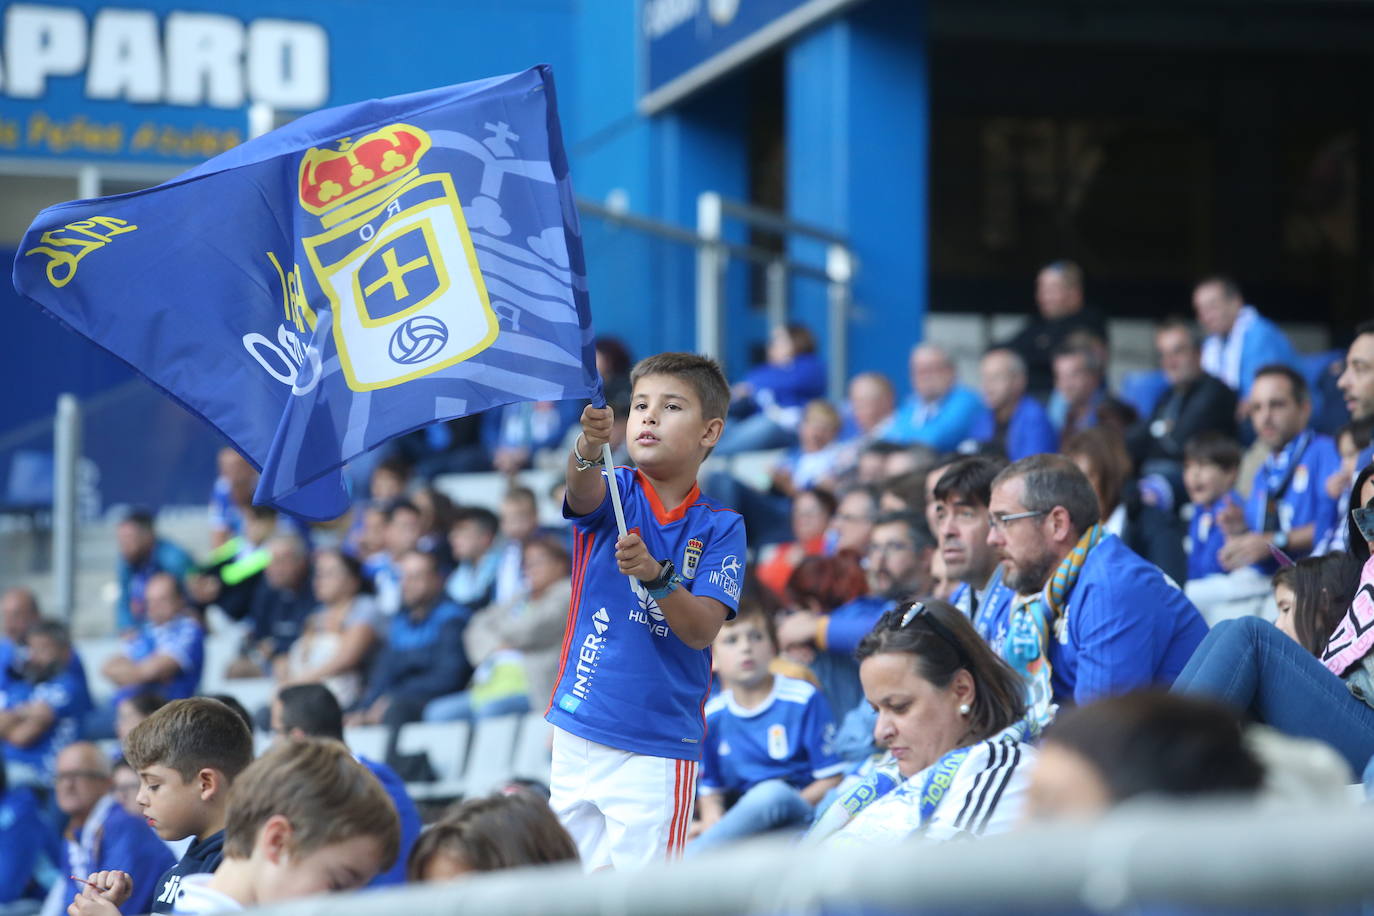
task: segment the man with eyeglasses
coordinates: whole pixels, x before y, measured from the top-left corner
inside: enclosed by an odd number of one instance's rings
[[[1016,594],[1009,610],[1008,635],[1001,655],[1027,678],[1032,708],[1045,718],[1054,704],[1079,703],[1149,685],[1170,685],[1206,634],[1206,624],[1184,593],[1155,566],[1142,559],[1100,525],[1098,500],[1088,479],[1067,457],[1043,453],[1018,461],[1000,472],[991,485],[988,541],[1005,564],[1004,581]]]
[[[1012,591],[1004,585],[998,552],[987,542],[991,524],[989,509],[992,482],[1006,463],[983,455],[960,458],[944,469],[933,491],[931,505],[935,521],[934,530],[947,577],[959,583],[950,599],[951,603],[969,617],[980,634],[1000,656],[1006,637],[1008,608],[1012,598]]]
[[[68,876],[85,877],[99,871],[121,870],[133,878],[133,894],[121,908],[124,913],[145,913],[151,908],[157,878],[174,864],[175,856],[142,819],[126,812],[114,796],[108,757],[95,745],[84,741],[70,744],[58,754],[54,790],[56,805],[67,818],[60,850],[60,880],[54,882],[43,905],[42,916],[60,916],[83,887]]]

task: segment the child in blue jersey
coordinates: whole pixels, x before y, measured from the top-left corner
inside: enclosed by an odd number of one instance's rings
[[[759,606],[749,605],[732,621],[725,624],[713,645],[716,668],[723,690],[706,704],[708,742],[704,749],[699,790],[699,832],[689,849],[694,854],[766,831],[807,826],[817,803],[839,782],[846,765],[833,752],[834,719],[823,694],[808,682],[771,673],[769,665],[777,654],[776,638],[767,613]]]
[[[725,620],[735,613],[744,575],[745,533],[740,515],[699,494],[697,471],[720,437],[729,400],[727,381],[714,361],[692,354],[665,353],[642,360],[631,373],[633,391],[626,432],[629,452],[638,469],[616,468],[611,478],[621,494],[628,534],[620,538],[606,481],[598,469],[603,445],[609,441],[614,420],[610,408],[586,407],[581,418],[582,430],[568,459],[564,513],[573,523],[573,594],[558,673],[546,718],[555,726],[550,803],[577,845],[585,869],[628,868],[681,852],[692,817],[697,767],[705,734],[703,709],[711,685],[710,647]]]
[[[1184,483],[1193,509],[1186,546],[1188,557],[1188,581],[1226,573],[1219,556],[1230,528],[1236,528],[1236,522],[1228,520],[1239,512],[1243,501],[1234,489],[1241,459],[1240,445],[1233,439],[1219,432],[1205,431],[1190,438],[1184,447]]]

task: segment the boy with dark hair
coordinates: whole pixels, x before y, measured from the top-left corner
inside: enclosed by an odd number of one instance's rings
[[[446,583],[446,592],[455,602],[477,612],[492,602],[501,558],[500,550],[494,548],[499,529],[499,520],[493,512],[483,507],[462,508],[457,512],[448,532],[449,545],[455,561],[455,566]]]
[[[337,741],[304,739],[279,745],[244,770],[232,790],[223,836],[224,860],[212,874],[202,869],[178,882],[169,912],[181,914],[207,914],[241,910],[295,898],[360,888],[397,858],[400,830],[394,806],[376,779]],[[75,899],[72,916],[115,916],[108,896],[89,886]]]
[[[327,686],[316,682],[285,687],[279,691],[270,708],[271,726],[278,740],[329,739],[345,743],[343,728],[343,713],[337,699]],[[396,809],[400,826],[400,848],[396,861],[373,878],[369,886],[379,886],[405,883],[406,863],[421,828],[420,816],[400,777],[386,763],[355,755],[356,759],[374,775],[387,793]]]
[[[779,651],[771,619],[761,606],[749,605],[723,626],[713,645],[715,668],[723,688],[704,708],[709,738],[702,757],[699,834],[690,846],[694,854],[768,831],[805,826],[825,793],[839,782],[846,765],[833,751],[834,719],[824,695],[810,683],[770,672],[770,664]]]
[[[568,459],[564,515],[574,522],[573,593],[559,671],[546,718],[555,726],[551,805],[577,843],[586,869],[637,867],[665,854],[679,856],[691,819],[697,767],[705,734],[702,711],[711,681],[710,647],[722,625],[736,610],[744,574],[745,532],[739,514],[701,496],[696,478],[701,464],[720,439],[730,391],[716,362],[692,353],[665,353],[642,360],[633,370],[627,441],[637,469],[616,468],[609,477],[621,494],[628,533],[618,537],[611,499],[600,473],[602,446],[609,441],[614,419],[610,408],[584,408],[581,432]]]
[[[1243,502],[1234,487],[1242,457],[1240,446],[1233,438],[1220,433],[1208,431],[1197,434],[1184,445],[1184,479],[1192,510],[1188,539],[1188,581],[1226,572],[1219,560],[1219,553],[1228,535],[1221,515],[1229,506],[1240,506]]]
[[[141,784],[137,800],[149,825],[163,840],[172,841],[192,837],[192,843],[180,861],[164,874],[157,884],[151,912],[172,913],[184,876],[215,871],[224,857],[225,825],[229,811],[229,787],[248,766],[253,758],[253,736],[242,718],[222,702],[204,696],[172,701],[155,712],[131,732],[124,747],[126,759],[139,775]],[[118,908],[132,892],[131,878],[124,872],[98,872],[89,878],[90,885],[78,900],[95,891]]]

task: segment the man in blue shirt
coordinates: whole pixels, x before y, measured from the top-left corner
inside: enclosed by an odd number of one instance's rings
[[[136,509],[127,513],[116,526],[116,538],[119,555],[117,570],[119,592],[116,604],[117,626],[121,632],[127,632],[144,622],[146,611],[145,593],[148,582],[158,572],[168,572],[182,583],[195,567],[192,558],[180,546],[156,537],[153,515],[146,510]]]
[[[1253,306],[1245,305],[1243,294],[1234,280],[1223,276],[1212,276],[1202,280],[1194,287],[1193,304],[1199,323],[1208,334],[1203,346],[1202,365],[1206,372],[1220,379],[1238,393],[1240,418],[1248,414],[1247,403],[1255,377],[1262,367],[1277,363],[1295,367],[1299,361],[1292,345],[1275,324],[1259,314]]]
[[[179,581],[169,572],[159,572],[149,578],[146,588],[147,619],[127,640],[122,654],[110,657],[101,672],[118,686],[113,703],[138,693],[155,692],[167,700],[192,696],[198,687],[204,664],[204,632],[197,620],[188,613],[186,599]]]
[[[59,880],[55,882],[44,905],[43,916],[60,916],[83,887],[67,876],[83,879],[97,872],[115,870],[127,873],[132,880],[132,894],[122,906],[122,912],[133,914],[149,912],[160,875],[176,863],[171,851],[142,818],[128,814],[113,795],[109,759],[96,745],[80,741],[65,748],[58,758],[54,792],[57,806],[68,819],[64,830]]]
[[[49,784],[58,752],[77,737],[81,720],[89,708],[85,685],[70,669],[71,645],[66,627],[56,621],[44,621],[31,628],[26,637],[26,657],[18,676],[7,681],[0,690],[0,739],[3,743],[4,761],[12,775],[23,775],[41,785]]]
[[[1043,407],[1027,393],[1027,372],[1022,358],[1009,349],[993,349],[984,354],[980,367],[983,401],[985,408],[970,430],[969,435],[975,446],[1003,454],[1013,461],[1038,453],[1055,451],[1058,446],[1058,437]]]
[[[1007,636],[1007,614],[1013,594],[1003,583],[1002,570],[997,551],[988,544],[990,521],[988,506],[992,482],[1006,464],[998,459],[982,456],[970,456],[958,460],[942,470],[933,494],[935,533],[948,578],[959,583],[949,601],[968,616],[981,636],[999,656]]]
[[[277,739],[326,738],[345,743],[343,728],[343,714],[336,697],[324,684],[312,683],[286,687],[279,691],[270,708],[271,727]],[[378,779],[396,807],[401,826],[401,842],[397,859],[391,868],[377,875],[368,886],[403,884],[406,880],[406,871],[411,849],[420,832],[421,820],[416,807],[399,776],[386,763],[355,755],[357,760],[370,770]]]
[[[402,724],[420,719],[425,704],[434,698],[463,690],[473,671],[464,649],[463,633],[471,613],[446,598],[443,579],[436,556],[414,549],[399,559],[401,609],[393,616],[385,645],[380,651],[372,670],[369,688],[357,711],[350,716],[350,724],[387,724],[396,729]]]
[[[1175,583],[1101,527],[1097,497],[1088,479],[1070,460],[1058,455],[1038,455],[1013,463],[994,479],[989,505],[991,525],[988,540],[1005,562],[1005,583],[1018,595],[1011,613],[1013,634],[1003,655],[1030,680],[1044,690],[1044,701],[1083,703],[1140,687],[1171,684],[1207,631],[1203,619]]]
[[[958,383],[956,368],[949,356],[941,347],[927,342],[914,347],[910,355],[910,375],[913,393],[883,428],[882,439],[905,444],[921,443],[943,452],[952,450],[967,437],[971,428],[981,411],[981,404],[976,392]]]
[[[1335,513],[1335,504],[1325,488],[1325,480],[1340,467],[1340,456],[1332,439],[1307,428],[1311,413],[1310,397],[1304,377],[1286,365],[1274,364],[1258,370],[1250,394],[1250,415],[1257,437],[1270,452],[1256,475],[1244,513],[1248,531],[1228,538],[1220,554],[1221,565],[1229,571],[1253,564],[1260,572],[1271,573],[1278,568],[1270,548],[1277,548],[1295,559],[1307,556],[1322,537]]]

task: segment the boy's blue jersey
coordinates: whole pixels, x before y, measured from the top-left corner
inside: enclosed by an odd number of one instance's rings
[[[1276,455],[1270,455],[1256,474],[1245,513],[1247,522],[1253,532],[1264,532],[1274,529],[1265,525],[1266,507],[1270,492],[1280,492],[1277,504],[1279,528],[1285,533],[1312,523],[1315,527],[1312,544],[1320,543],[1335,512],[1334,501],[1326,491],[1326,479],[1340,467],[1340,457],[1334,441],[1326,435],[1304,432]],[[1276,561],[1266,560],[1254,565],[1262,572],[1273,573],[1278,567]],[[1285,549],[1294,560],[1307,556],[1306,552]],[[1297,461],[1291,474],[1287,474],[1288,462]],[[1282,488],[1286,477],[1288,486]]]
[[[835,729],[832,713],[822,693],[806,681],[775,675],[772,695],[756,709],[748,710],[738,707],[729,689],[712,698],[706,706],[707,740],[702,759],[699,785],[700,791],[742,793],[765,780],[782,779],[800,790],[814,781],[843,773],[847,765],[837,757],[832,746]]]
[[[700,760],[704,728],[703,708],[712,682],[710,649],[692,650],[672,632],[656,602],[618,570],[614,547],[618,533],[609,493],[595,510],[582,517],[572,517],[565,503],[564,513],[574,521],[573,593],[557,678],[546,717],[550,723],[584,739],[636,753],[687,760]],[[739,514],[703,496],[695,485],[681,505],[668,511],[643,475],[631,468],[615,469],[628,529],[637,529],[653,558],[672,560],[690,593],[722,602],[733,618],[743,581],[746,546],[744,524]]]
[[[1207,505],[1193,505],[1194,512],[1190,523],[1186,547],[1188,554],[1188,581],[1227,571],[1220,565],[1219,554],[1226,540],[1225,532],[1218,520],[1220,513],[1229,505],[1243,505],[1242,498],[1233,490]]]
[[[85,686],[68,667],[51,679],[36,684],[17,678],[6,682],[0,690],[0,710],[12,711],[34,702],[42,702],[52,710],[54,718],[48,729],[26,748],[2,742],[4,760],[27,765],[50,777],[54,774],[55,758],[60,750],[79,736],[80,722],[89,709]]]

